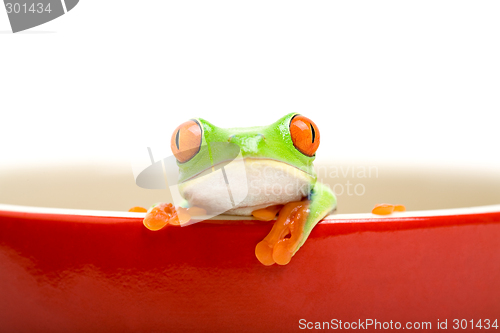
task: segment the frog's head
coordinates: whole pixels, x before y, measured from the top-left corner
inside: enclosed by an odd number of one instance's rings
[[[210,162],[209,146],[218,143],[230,143],[238,146],[241,151],[243,158],[268,159],[282,162],[295,167],[312,175],[314,174],[312,166],[320,141],[320,133],[315,123],[309,119],[297,113],[290,113],[269,126],[241,128],[220,128],[201,118],[192,119],[178,126],[173,133],[171,140],[171,149],[177,159],[181,172],[191,174],[182,178],[189,178],[193,175],[211,167]],[[217,151],[219,160],[229,160],[235,151]],[[201,146],[207,146],[207,151],[202,150]],[[226,148],[231,146],[226,144]]]
[[[201,118],[192,119],[178,126],[172,134],[171,147],[176,158],[180,174],[180,182],[187,182],[197,175],[208,172],[218,164],[233,160],[238,156],[242,157],[247,165],[274,170],[280,169],[285,170],[288,178],[295,180],[299,179],[302,184],[310,184],[315,182],[316,178],[313,166],[316,151],[320,142],[320,134],[316,124],[309,119],[297,113],[290,113],[272,124],[267,126],[242,128],[220,128]],[[286,181],[286,177],[276,176],[272,172],[263,177],[268,185]],[[247,172],[247,178],[258,178],[251,172]],[[293,176],[289,176],[292,169],[296,171]]]

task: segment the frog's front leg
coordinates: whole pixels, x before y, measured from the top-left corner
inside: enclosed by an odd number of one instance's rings
[[[291,259],[291,258],[305,242],[315,225],[336,207],[336,198],[332,191],[327,187],[320,183],[316,183],[310,195],[309,200],[288,203],[280,210],[278,218],[268,236],[256,246],[255,252],[258,259],[263,265],[271,265],[275,263],[282,265],[286,265]]]

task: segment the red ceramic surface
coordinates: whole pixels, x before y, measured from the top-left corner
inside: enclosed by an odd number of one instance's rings
[[[287,266],[264,267],[254,256],[254,247],[271,230],[271,223],[252,221],[200,223],[187,227],[168,227],[155,233],[142,226],[140,217],[129,217],[131,212],[119,217],[68,215],[67,211],[26,209],[0,205],[0,331],[5,332],[286,332],[302,331],[306,322],[330,322],[335,319],[352,322],[370,319],[382,322],[431,322],[433,331],[437,329],[437,322],[447,320],[450,331],[454,320],[500,319],[500,206],[430,213],[419,217],[410,212],[382,218],[352,215],[349,219],[327,219],[317,226],[304,246]]]

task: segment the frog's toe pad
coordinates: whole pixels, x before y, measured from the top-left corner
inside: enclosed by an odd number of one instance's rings
[[[171,203],[161,203],[151,208],[147,213],[143,221],[144,226],[150,230],[154,231],[159,230],[166,226],[168,224],[178,224],[178,219],[177,212]]]
[[[282,239],[274,246],[273,251],[273,258],[276,263],[280,265],[285,265],[289,263],[293,254],[294,251],[289,249],[290,245],[290,239]]]
[[[264,265],[268,266],[272,265],[276,262],[273,257],[273,245],[269,244],[265,239],[257,244],[255,251],[256,256],[260,262]]]
[[[280,240],[275,244],[273,245],[264,240],[258,243],[255,249],[255,253],[257,258],[263,265],[268,266],[272,265],[276,263],[280,265],[285,265],[289,263],[293,255],[294,249],[290,249],[290,241],[288,238]]]

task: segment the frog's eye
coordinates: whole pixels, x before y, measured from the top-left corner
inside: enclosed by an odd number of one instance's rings
[[[183,163],[188,161],[196,155],[200,149],[202,140],[202,131],[200,125],[196,120],[190,120],[178,126],[173,133],[171,139],[171,149],[176,158],[179,162]]]
[[[291,119],[290,126],[290,134],[294,145],[299,151],[305,155],[310,157],[314,155],[319,145],[320,141],[320,134],[318,129],[315,123],[309,119],[301,115],[296,115]]]

